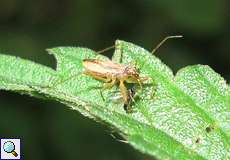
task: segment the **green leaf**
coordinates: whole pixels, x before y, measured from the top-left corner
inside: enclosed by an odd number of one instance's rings
[[[57,71],[30,61],[10,56],[0,55],[0,89],[5,90],[9,90],[42,98],[47,98],[56,100],[78,111],[84,115],[107,124],[111,128],[116,129],[118,133],[122,135],[127,142],[137,149],[143,152],[161,159],[230,159],[230,88],[222,77],[213,71],[210,67],[202,65],[189,66],[182,69],[174,76],[171,70],[157,58],[144,49],[130,43],[122,41],[116,41],[116,47],[113,59],[115,61],[121,60],[121,64],[134,65],[139,69],[141,77],[148,77],[152,79],[144,83],[142,89],[136,84],[130,87],[134,89],[136,93],[134,97],[135,101],[132,105],[133,112],[127,114],[124,108],[119,89],[116,85],[112,89],[104,90],[101,89],[103,83],[89,76],[83,74],[82,60],[87,58],[100,59],[109,59],[86,48],[80,48],[64,47],[49,49],[48,52],[56,57],[57,61]]]

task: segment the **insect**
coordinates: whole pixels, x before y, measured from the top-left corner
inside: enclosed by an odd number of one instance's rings
[[[130,92],[125,85],[125,83],[138,83],[141,87],[142,89],[142,83],[147,80],[151,78],[147,77],[140,77],[140,75],[136,68],[132,66],[113,62],[114,61],[106,60],[108,61],[103,60],[93,59],[85,59],[83,60],[83,64],[84,70],[85,68],[84,74],[94,77],[94,78],[105,82],[103,87],[104,89],[108,89],[115,85],[115,84],[119,84],[119,86],[122,96],[123,102],[125,106],[129,106],[130,105],[130,101],[132,98],[132,96]],[[152,55],[167,39],[174,38],[178,38],[183,37],[179,35],[177,36],[169,36],[165,38],[152,50]],[[114,46],[112,46],[96,53],[101,53],[106,51],[112,48],[114,48]]]
[[[84,70],[85,68],[84,74],[94,77],[94,78],[105,82],[103,88],[106,89],[110,88],[119,82],[119,86],[124,104],[128,105],[130,98],[129,93],[124,83],[138,83],[141,87],[141,84],[145,81],[149,79],[148,77],[140,77],[139,73],[136,68],[131,66],[122,64],[116,63],[112,61],[108,61],[93,59],[85,59],[83,60],[83,64]]]

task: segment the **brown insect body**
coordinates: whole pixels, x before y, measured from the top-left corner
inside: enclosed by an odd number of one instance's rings
[[[105,61],[106,60],[89,59],[85,59],[84,61],[83,59],[83,65],[85,69],[84,73],[93,77],[96,79],[101,80],[105,82],[104,86],[105,90],[106,88],[110,88],[117,83],[119,83],[119,85],[123,98],[124,104],[128,104],[129,102],[130,97],[129,96],[128,91],[124,83],[124,82],[129,83],[137,83],[141,84],[147,78],[140,78],[138,71],[133,67],[127,65],[115,63],[114,62],[109,60]]]

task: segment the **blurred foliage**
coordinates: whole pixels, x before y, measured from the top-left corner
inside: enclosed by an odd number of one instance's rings
[[[45,49],[57,46],[85,46],[92,49],[99,50],[111,45],[117,39],[121,39],[133,42],[150,50],[164,37],[168,35],[182,34],[185,38],[177,40],[171,40],[167,42],[157,51],[158,56],[176,72],[181,67],[192,64],[206,64],[210,66],[228,80],[230,80],[230,65],[229,61],[230,57],[230,32],[229,28],[230,24],[229,2],[225,0],[182,1],[158,0],[153,1],[149,0],[136,1],[126,0],[98,0],[96,1],[84,0],[3,0],[0,3],[0,49],[1,53],[7,53],[29,59],[50,66],[55,67],[55,63],[54,58],[44,53]],[[22,138],[23,144],[23,151],[26,159],[75,159],[79,158],[90,159],[146,159],[146,157],[137,152],[130,147],[113,139],[110,135],[108,129],[91,121],[86,119],[77,113],[72,113],[68,108],[50,101],[44,102],[30,98],[26,96],[19,96],[15,94],[1,91],[0,104],[0,137],[16,136]]]

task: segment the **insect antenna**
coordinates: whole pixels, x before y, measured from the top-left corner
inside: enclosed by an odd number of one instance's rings
[[[110,50],[116,47],[114,46],[116,45],[112,45],[112,46],[106,48],[96,52],[98,54],[100,54]]]
[[[159,47],[169,39],[180,38],[184,37],[181,35],[176,35],[174,36],[168,36],[166,37],[161,41],[160,42],[152,51],[151,53],[154,54],[155,53],[158,48],[159,50]]]

